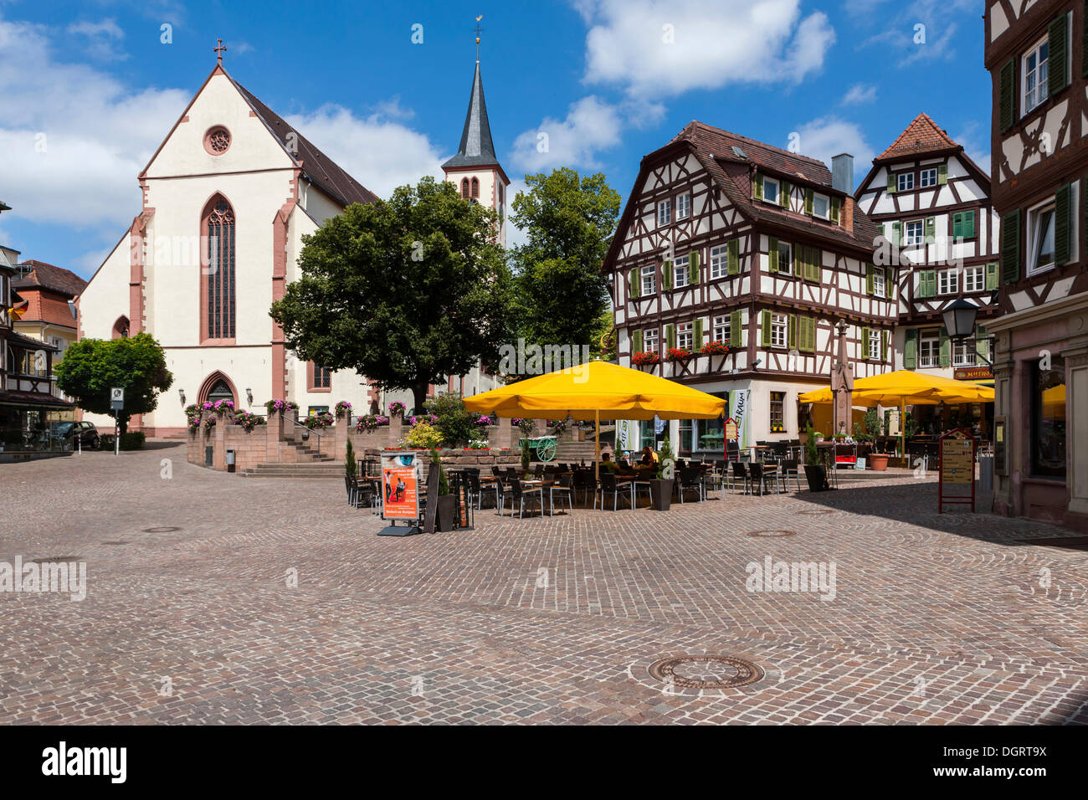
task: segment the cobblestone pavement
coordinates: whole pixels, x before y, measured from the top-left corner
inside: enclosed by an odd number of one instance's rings
[[[115,456],[99,453],[0,467],[0,560],[77,557],[87,563],[88,596],[80,603],[58,594],[0,593],[0,723],[723,723],[1088,723],[1088,551],[1030,542],[1074,535],[1057,527],[984,515],[936,514],[935,483],[909,477],[864,482],[822,495],[742,496],[674,507],[670,513],[591,511],[520,521],[483,512],[474,531],[406,538],[376,537],[381,521],[346,505],[342,482],[242,479],[188,465],[180,446]],[[762,680],[740,688],[712,689],[652,678],[648,667],[660,659],[684,654],[728,656],[752,661],[766,672]],[[750,563],[761,569],[777,562],[816,562],[835,569],[834,592],[749,592]],[[727,668],[689,665],[676,672],[686,678],[729,677]]]

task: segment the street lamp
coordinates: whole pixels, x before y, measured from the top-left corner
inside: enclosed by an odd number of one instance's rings
[[[977,306],[961,298],[950,304],[942,313],[943,322],[947,334],[954,342],[959,342],[971,337],[975,333],[978,310]],[[975,356],[992,365],[991,361],[980,354]]]

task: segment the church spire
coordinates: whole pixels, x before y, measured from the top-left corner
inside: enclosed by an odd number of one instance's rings
[[[459,167],[495,166],[499,164],[495,153],[485,101],[479,60],[477,50],[477,58],[466,118],[459,148],[457,154],[443,165],[444,168]],[[477,48],[479,43],[479,28],[477,34]]]

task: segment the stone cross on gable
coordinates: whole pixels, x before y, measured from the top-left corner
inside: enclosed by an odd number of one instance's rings
[[[217,64],[222,67],[223,59],[223,52],[226,52],[228,48],[223,44],[223,40],[220,38],[217,39],[217,47],[212,50],[217,53]]]

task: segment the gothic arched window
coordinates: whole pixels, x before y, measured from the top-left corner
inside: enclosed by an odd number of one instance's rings
[[[202,235],[204,256],[201,273],[201,311],[202,340],[233,340],[235,336],[235,303],[236,237],[234,212],[228,201],[221,195],[215,195],[205,208],[202,220]]]
[[[480,186],[478,178],[473,177],[471,183],[471,195],[472,199],[478,201],[480,194]]]
[[[470,199],[470,194],[469,181],[467,178],[463,178],[461,182],[461,195],[463,199]]]
[[[112,332],[112,338],[115,339],[128,337],[130,328],[129,319],[125,316],[120,316],[115,322]]]
[[[234,396],[233,392],[224,380],[219,380],[208,390],[207,400],[214,403],[219,400],[227,400],[234,401]]]

